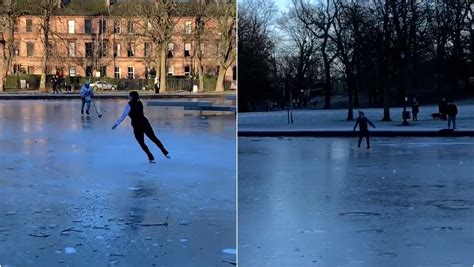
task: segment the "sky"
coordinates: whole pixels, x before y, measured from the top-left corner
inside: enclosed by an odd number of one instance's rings
[[[285,10],[287,7],[291,2],[291,0],[275,0],[275,3],[279,9],[281,11]]]

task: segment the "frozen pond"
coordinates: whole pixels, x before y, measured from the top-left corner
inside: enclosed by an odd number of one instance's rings
[[[123,110],[126,100],[105,100],[96,102],[104,116],[99,119],[93,109],[89,117],[80,115],[80,101],[54,101],[26,100],[22,101],[0,101],[0,265],[17,266],[109,266],[216,266],[235,261],[235,255],[226,254],[223,249],[235,249],[235,116],[213,116],[202,120],[197,112],[185,112],[180,108],[145,107],[145,112],[158,136],[170,152],[171,160],[165,159],[156,147],[147,139],[147,143],[157,160],[157,164],[150,164],[134,138],[128,117],[115,131],[110,128]],[[168,223],[167,227],[158,224]]]
[[[356,138],[239,138],[239,265],[244,266],[472,266],[474,260],[474,138],[410,138],[372,139],[373,150],[357,149]]]

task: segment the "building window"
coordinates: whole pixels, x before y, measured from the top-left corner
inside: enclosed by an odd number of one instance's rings
[[[106,41],[104,41],[99,44],[100,53],[100,57],[107,57],[108,51],[108,42]]]
[[[190,21],[185,21],[185,33],[187,34],[191,34],[192,32],[192,22]]]
[[[14,41],[13,43],[13,47],[14,55],[16,56],[20,56],[20,55],[19,51],[20,52],[19,48],[20,44],[19,41]]]
[[[201,43],[200,46],[200,51],[201,55],[204,55],[205,51],[205,43]]]
[[[169,64],[167,71],[167,75],[172,76],[174,75],[174,68],[172,64]]]
[[[128,21],[127,30],[127,31],[129,34],[133,34],[134,32],[134,28],[133,21]]]
[[[167,56],[168,58],[172,58],[174,55],[174,44],[172,43],[168,43],[168,51]]]
[[[121,71],[120,67],[115,67],[114,70],[114,78],[117,79],[121,79]]]
[[[27,45],[27,55],[28,57],[32,57],[34,53],[34,43],[32,42],[28,42]]]
[[[191,73],[191,67],[189,65],[185,65],[187,66],[184,66],[184,75],[190,75]]]
[[[119,44],[115,44],[114,47],[114,57],[120,57],[121,55],[121,45]]]
[[[85,47],[86,57],[93,57],[93,43],[89,42],[87,43],[85,43]]]
[[[129,67],[128,68],[128,79],[134,79],[135,77],[134,68],[135,67],[131,66]]]
[[[85,19],[84,30],[85,34],[92,34],[92,21],[89,19]]]
[[[69,57],[75,57],[75,53],[76,49],[75,47],[75,43],[71,42],[72,43],[68,43],[68,53]]]
[[[151,47],[152,49],[151,43],[145,43],[144,46],[144,56],[147,57],[151,57],[152,50]]]
[[[191,43],[185,43],[185,48],[184,55],[185,57],[189,57],[191,56],[190,53],[191,47]]]
[[[27,73],[30,74],[34,74],[34,66],[28,66],[27,69]]]
[[[127,56],[130,57],[134,57],[134,45],[132,44],[128,44],[127,52]]]
[[[93,72],[93,67],[89,65],[90,66],[86,66],[86,75],[87,77],[91,77]]]
[[[75,32],[75,21],[73,20],[68,20],[68,33],[70,34],[74,34]]]
[[[32,32],[33,30],[33,26],[32,19],[26,19],[26,32]]]
[[[120,34],[121,32],[121,24],[119,20],[115,20],[114,23],[114,33],[116,34]]]
[[[71,77],[75,77],[76,75],[76,67],[69,67],[69,76]]]
[[[100,65],[100,77],[106,77],[107,73],[106,68],[107,70],[106,66],[102,65],[101,67]]]
[[[100,21],[99,19],[99,33],[102,34],[106,33],[107,31],[107,24],[105,19],[101,19]]]

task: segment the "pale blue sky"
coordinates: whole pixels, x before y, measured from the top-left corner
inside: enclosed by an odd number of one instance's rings
[[[279,9],[280,10],[282,11],[286,9],[287,7],[291,2],[291,0],[275,0],[275,3]]]

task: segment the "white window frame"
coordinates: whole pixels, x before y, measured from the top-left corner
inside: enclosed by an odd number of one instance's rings
[[[183,68],[184,75],[190,75],[191,73],[191,66],[189,65],[185,65]],[[189,72],[186,72],[186,67],[188,67],[189,68]]]
[[[186,21],[185,22],[185,34],[191,34],[192,32],[192,21],[188,20]]]
[[[116,66],[115,68],[114,66],[114,78],[117,79],[121,79],[121,68]]]
[[[69,42],[68,45],[68,53],[69,57],[75,57],[76,55],[76,47],[74,42]]]
[[[174,76],[174,66],[171,64],[170,64],[167,69],[167,75],[170,76]]]
[[[68,28],[68,33],[71,34],[75,34],[75,20],[68,20],[67,24]]]
[[[185,50],[184,48],[186,54],[186,51],[189,52],[189,56],[191,56],[191,43],[185,43]]]
[[[130,76],[130,68],[132,71],[132,79],[135,79],[135,70],[134,66],[128,66],[127,69],[127,80]]]
[[[114,23],[114,33],[117,34],[121,34],[121,21],[119,20],[115,20]]]
[[[116,43],[116,52],[115,50],[116,54],[116,57],[120,57],[121,55],[121,47],[120,43]]]
[[[70,66],[69,69],[69,76],[71,77],[75,77],[77,75],[77,71],[75,66]]]

